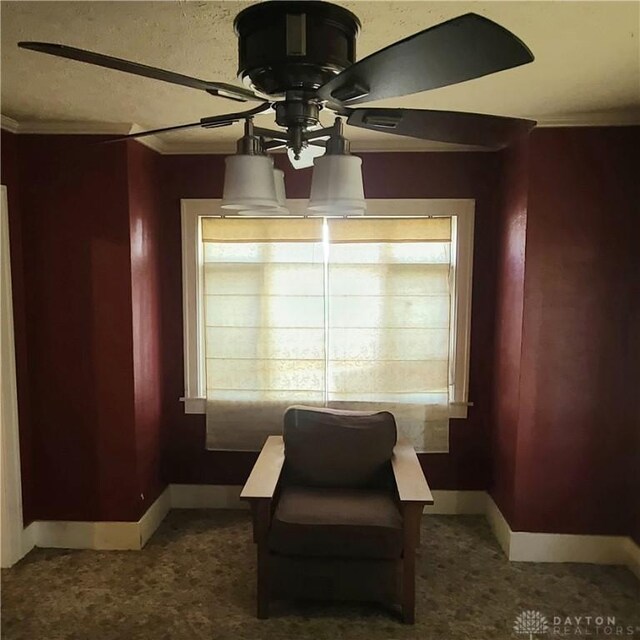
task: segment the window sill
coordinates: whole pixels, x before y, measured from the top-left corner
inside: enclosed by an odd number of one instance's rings
[[[202,397],[192,397],[186,398],[184,397],[179,399],[184,403],[184,408],[185,414],[206,414],[206,398]],[[468,407],[473,405],[473,403],[457,403],[450,406],[450,418],[455,419],[466,419],[468,416]]]
[[[449,417],[452,419],[466,419],[468,416],[468,407],[473,405],[473,403],[458,403],[450,405],[450,413]]]
[[[184,408],[185,414],[206,414],[206,398],[201,397],[197,397],[189,398],[184,397],[179,399],[184,403]]]

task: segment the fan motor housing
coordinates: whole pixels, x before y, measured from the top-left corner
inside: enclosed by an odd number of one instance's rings
[[[349,11],[341,7],[327,2],[313,1],[298,2],[292,1],[271,1],[253,5],[239,13],[234,22],[234,27],[239,40],[239,64],[238,75],[245,84],[268,96],[284,96],[288,91],[299,90],[312,94],[335,75],[354,63],[356,38],[361,25],[357,17]]]

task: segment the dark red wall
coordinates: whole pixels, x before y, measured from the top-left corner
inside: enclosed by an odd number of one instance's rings
[[[3,182],[8,185],[11,232],[20,427],[25,523],[35,519],[78,520],[137,520],[161,488],[159,461],[160,401],[150,390],[159,387],[159,323],[157,234],[159,226],[153,192],[157,183],[154,154],[121,145],[103,145],[97,136],[12,136],[3,132]]]
[[[569,533],[620,534],[637,533],[640,419],[634,398],[640,379],[637,330],[640,265],[637,245],[640,234],[639,218],[640,128],[544,129],[532,133],[527,157],[514,150],[507,158],[499,281],[493,446],[495,453],[492,493],[515,530]],[[521,172],[528,162],[528,183]],[[526,260],[522,259],[524,233]]]
[[[165,485],[161,478],[162,401],[160,392],[162,388],[163,372],[161,345],[162,338],[161,297],[162,293],[160,267],[162,259],[160,251],[160,234],[162,226],[160,192],[160,155],[136,142],[130,141],[127,148],[132,299],[134,398],[136,456],[139,493],[141,497],[141,509],[146,510],[160,494]]]
[[[640,546],[640,402],[631,402],[627,399],[626,405],[629,411],[629,419],[632,425],[635,425],[635,440],[629,460],[629,474],[631,490],[631,501],[630,510],[631,524],[630,529],[632,538]],[[630,293],[632,308],[627,332],[629,348],[628,356],[630,365],[629,379],[633,387],[633,381],[640,381],[640,329],[640,280],[640,254],[635,250],[635,263],[632,269]],[[637,228],[635,234],[636,239],[639,234]]]
[[[631,419],[629,411],[640,379],[632,374],[629,344],[633,280],[638,274],[640,143],[640,128],[539,130],[531,139],[531,164],[528,214],[522,360],[520,429],[518,434],[517,527],[524,530],[565,532],[618,533],[629,532],[629,512],[620,505],[631,505],[632,491],[629,475],[629,462],[639,424]]]
[[[502,196],[498,209],[498,247],[497,288],[495,326],[496,338],[495,342],[493,392],[493,412],[491,422],[492,444],[492,477],[488,488],[494,500],[508,521],[513,522],[515,510],[515,481],[518,425],[520,405],[520,385],[526,237],[529,169],[529,141],[525,140],[502,154],[503,165],[501,191]]]
[[[379,153],[362,155],[365,191],[370,198],[476,198],[476,215],[470,396],[476,405],[469,410],[469,419],[451,421],[451,453],[420,456],[432,488],[482,489],[486,487],[489,471],[488,428],[491,400],[492,351],[494,301],[495,235],[495,207],[500,164],[498,154],[486,153]],[[170,482],[240,484],[246,479],[256,456],[249,453],[210,452],[205,450],[205,416],[185,415],[178,398],[184,394],[182,351],[182,309],[180,227],[180,198],[221,198],[224,162],[221,156],[164,156],[163,161],[163,301],[164,336],[162,345],[166,370],[164,393],[167,430],[165,476]],[[285,170],[288,198],[304,198],[309,196],[311,170],[294,171],[283,156],[278,156],[277,163]]]
[[[57,136],[21,136],[19,140],[20,210],[23,227],[22,245],[26,296],[25,314],[28,352],[29,398],[34,478],[33,517],[40,519],[87,520],[130,519],[137,510],[132,502],[133,435],[132,342],[130,312],[131,288],[130,274],[126,158],[123,146],[97,144],[97,138]]]

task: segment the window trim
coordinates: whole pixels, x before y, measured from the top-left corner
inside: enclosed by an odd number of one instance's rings
[[[456,295],[452,299],[452,317],[455,323],[455,331],[451,333],[451,349],[455,355],[450,383],[451,418],[466,418],[468,406],[472,406],[468,399],[474,234],[475,199],[367,199],[367,215],[401,216],[414,215],[441,217],[451,217],[455,228],[456,243],[452,247],[452,261]],[[221,199],[181,199],[183,309],[184,375],[185,394],[181,399],[186,414],[204,414],[206,409],[204,359],[198,355],[203,352],[204,338],[204,329],[202,321],[202,249],[200,217],[228,215],[228,211],[221,209]],[[291,215],[306,215],[307,199],[294,199],[286,201]]]

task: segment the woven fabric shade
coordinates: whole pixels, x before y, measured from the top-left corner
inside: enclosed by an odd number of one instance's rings
[[[283,412],[291,403],[365,410],[385,408],[395,413],[401,434],[423,451],[446,451],[448,447],[448,394],[449,390],[451,222],[449,218],[356,219],[284,218],[205,218],[203,224],[205,351],[206,356],[208,448],[258,450],[268,435],[281,432]]]

